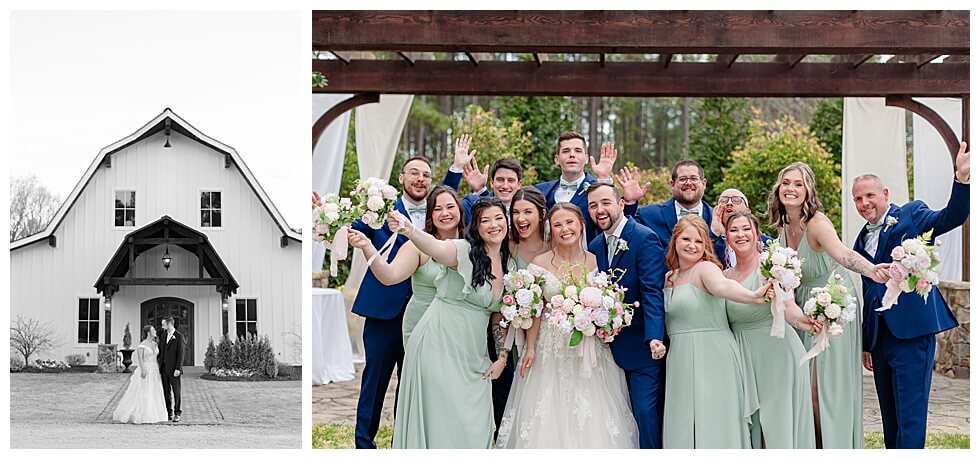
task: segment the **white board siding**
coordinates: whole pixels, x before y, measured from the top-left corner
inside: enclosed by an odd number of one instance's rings
[[[172,148],[163,148],[164,136],[159,133],[111,155],[112,168],[99,167],[55,232],[57,248],[42,241],[11,251],[11,320],[20,314],[51,324],[65,344],[36,358],[62,359],[70,353],[89,353],[89,364],[95,361],[94,345],[77,345],[77,297],[99,297],[93,285],[127,234],[166,215],[205,234],[240,286],[236,295],[258,298],[258,328],[260,335],[268,335],[281,360],[298,364],[302,356],[294,356],[286,333],[301,328],[301,244],[291,239],[287,248],[280,247],[281,229],[234,165],[225,168],[225,155],[173,131],[170,140]],[[195,363],[201,365],[209,337],[221,336],[221,298],[213,286],[122,286],[112,299],[112,342],[120,345],[125,324],[129,321],[135,342],[139,339],[140,303],[154,297],[181,297],[195,304]],[[174,260],[169,272],[162,269],[163,246],[155,248],[138,257],[135,276],[172,277],[197,276],[197,256],[172,245],[169,251]],[[222,189],[222,228],[200,228],[200,193],[201,189]],[[136,190],[136,226],[120,230],[114,226],[114,193],[118,189]],[[234,297],[229,298],[229,330],[234,330]],[[100,308],[100,339],[104,337],[104,308]]]

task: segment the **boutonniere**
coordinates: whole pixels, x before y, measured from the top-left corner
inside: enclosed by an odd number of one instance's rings
[[[627,241],[623,240],[619,240],[618,243],[616,250],[614,254],[618,254],[622,252],[625,252],[629,250],[629,247]]]
[[[887,216],[885,222],[885,227],[883,231],[884,232],[885,232],[891,227],[897,224],[898,223],[898,219],[894,217],[890,216]]]

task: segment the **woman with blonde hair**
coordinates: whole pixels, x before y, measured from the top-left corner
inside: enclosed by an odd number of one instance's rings
[[[803,259],[801,284],[796,290],[796,304],[805,304],[812,288],[825,286],[831,274],[841,274],[843,285],[855,289],[847,270],[858,273],[882,283],[887,282],[887,264],[876,266],[842,243],[832,222],[822,211],[823,207],[817,194],[815,177],[811,168],[803,162],[796,162],[785,167],[779,174],[768,199],[769,223],[778,230],[780,245],[797,250],[799,257]],[[810,361],[817,447],[832,448],[863,448],[861,337],[860,313],[857,319],[847,325],[842,336],[834,338],[832,346]],[[812,338],[805,334],[801,337],[808,348],[812,343]]]

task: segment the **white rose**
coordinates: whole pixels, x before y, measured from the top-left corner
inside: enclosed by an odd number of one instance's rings
[[[901,265],[905,267],[907,271],[911,272],[916,269],[916,259],[913,257],[907,256],[900,261]]]
[[[832,298],[830,294],[826,292],[822,291],[816,295],[816,301],[820,304],[826,306],[832,303]]]
[[[771,260],[774,266],[785,266],[787,259],[786,255],[779,252],[777,252],[772,255]]]
[[[835,322],[830,324],[829,329],[829,334],[832,336],[838,336],[842,335],[844,331],[844,327],[838,323]]]
[[[527,289],[521,289],[517,291],[516,296],[517,305],[525,306],[529,306],[533,302],[534,298],[534,293]]]
[[[361,217],[361,221],[366,224],[374,228],[374,225],[378,223],[378,217],[376,213],[372,212],[365,212]]]
[[[562,308],[566,313],[571,312],[573,311],[577,304],[575,301],[569,298],[565,298],[562,303]]]
[[[803,313],[807,315],[811,315],[815,312],[816,308],[816,298],[809,298],[805,303],[803,307]]]
[[[502,307],[500,311],[504,318],[509,321],[514,319],[517,315],[517,310],[516,306],[510,305],[512,306],[506,306]]]
[[[368,208],[372,211],[376,212],[380,210],[384,207],[384,199],[379,195],[373,195],[368,198],[367,203]]]
[[[564,296],[567,297],[574,297],[578,294],[578,290],[576,286],[572,285],[570,285],[565,287],[564,292]]]
[[[842,311],[840,306],[834,303],[829,304],[831,305],[826,306],[824,312],[826,316],[830,319],[837,319],[840,315]]]
[[[565,333],[570,333],[573,329],[574,328],[572,323],[566,318],[565,318],[559,322],[558,326],[561,331]]]
[[[323,210],[326,212],[330,212],[335,213],[339,212],[340,208],[338,204],[334,203],[327,203],[323,205]]]
[[[922,247],[922,243],[917,239],[913,238],[902,241],[901,245],[906,252],[907,253],[916,253]]]
[[[906,256],[906,253],[903,247],[899,246],[897,246],[892,249],[891,256],[894,260],[900,260]]]
[[[600,306],[602,303],[602,291],[597,288],[593,287],[585,287],[581,292],[579,296],[582,304],[586,307],[592,307],[592,308]]]
[[[328,223],[332,223],[340,219],[340,217],[339,213],[335,212],[326,212],[324,215]]]
[[[352,206],[352,202],[350,198],[343,198],[339,200],[339,205],[344,208],[349,208]]]
[[[621,316],[616,316],[611,320],[611,324],[612,328],[616,329],[617,328],[621,328],[623,324],[623,320]]]
[[[608,296],[603,296],[602,300],[602,304],[603,308],[607,309],[611,309],[615,306],[615,301],[612,297]]]
[[[586,336],[591,336],[595,335],[596,330],[596,326],[592,324],[591,324],[584,330],[582,330],[583,335]]]
[[[572,314],[578,314],[584,311],[584,307],[581,304],[575,303],[571,310]]]

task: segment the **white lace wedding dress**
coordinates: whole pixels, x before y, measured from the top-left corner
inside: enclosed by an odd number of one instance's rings
[[[147,346],[142,344],[137,347],[136,352],[138,360],[137,367],[133,367],[133,373],[130,379],[129,385],[119,402],[112,416],[114,420],[127,423],[141,424],[163,422],[168,420],[157,356],[159,352],[157,346]],[[141,370],[144,365],[147,371],[146,379],[141,377]],[[142,358],[138,357],[142,352]]]
[[[578,353],[581,345],[569,347],[569,334],[551,328],[542,320],[539,331],[534,360],[530,371],[522,380],[517,369],[499,430],[496,444],[497,448],[638,448],[637,426],[632,414],[624,372],[616,365],[608,345],[595,341],[596,365],[587,376],[583,373],[583,357]],[[544,272],[556,281],[553,274],[534,264],[527,268],[536,273]],[[544,291],[544,297],[549,298],[558,292]]]

